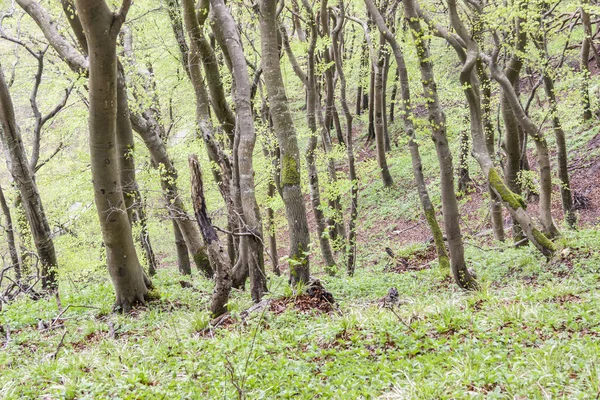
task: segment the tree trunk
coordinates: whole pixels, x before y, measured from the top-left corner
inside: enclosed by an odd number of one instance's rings
[[[378,165],[379,167],[381,176],[385,187],[390,187],[394,184],[387,164],[386,151],[386,146],[384,122],[384,118],[385,110],[383,102],[383,93],[384,89],[383,84],[383,61],[380,53],[379,55],[379,60],[372,60],[373,67],[375,72],[374,83],[374,90],[373,95],[374,101],[373,105],[374,109],[374,119],[375,139]]]
[[[468,162],[469,152],[470,148],[469,143],[469,136],[467,130],[461,130],[459,138],[461,139],[459,144],[460,150],[459,154],[458,181],[458,190],[463,193],[467,193],[470,189],[472,184],[473,183],[469,173]]]
[[[347,100],[346,87],[346,79],[343,67],[343,61],[341,45],[339,38],[343,28],[345,17],[343,0],[339,0],[339,14],[337,17],[336,25],[332,32],[332,44],[334,59],[340,82],[340,99],[346,123],[346,147],[348,162],[348,176],[351,183],[351,196],[350,215],[348,225],[348,234],[346,252],[346,268],[348,276],[353,276],[356,268],[356,225],[358,209],[358,178],[355,166],[355,160],[353,148],[353,118],[350,111]]]
[[[174,234],[175,240],[175,244],[177,252],[177,258],[178,268],[179,272],[183,275],[191,275],[191,269],[189,255],[187,246],[183,235],[176,220],[172,220]]]
[[[467,268],[464,256],[464,248],[460,226],[460,219],[458,205],[454,188],[454,177],[451,152],[449,146],[446,133],[446,123],[445,116],[438,98],[437,89],[430,54],[428,40],[425,39],[425,31],[421,28],[420,18],[413,0],[404,0],[405,16],[408,24],[411,29],[420,62],[421,78],[425,97],[429,112],[433,140],[435,144],[440,168],[441,180],[442,211],[449,248],[451,267],[456,282],[462,289],[477,289],[478,285],[475,279]]]
[[[290,283],[294,285],[299,282],[308,283],[310,274],[308,253],[309,249],[310,239],[304,201],[300,183],[300,166],[299,151],[296,133],[285,90],[280,65],[277,39],[276,2],[268,0],[259,0],[260,12],[259,17],[263,67],[267,92],[274,126],[278,139],[281,155],[281,185],[282,195],[286,210],[290,239]]]
[[[4,73],[0,64],[0,139],[4,148],[8,168],[14,180],[21,195],[22,202],[32,234],[41,266],[42,286],[44,290],[54,291],[58,289],[57,269],[58,265],[54,246],[51,236],[51,232],[38,189],[27,159],[20,131],[15,119],[15,113],[9,90],[5,80]]]
[[[583,116],[583,120],[587,121],[592,118],[591,101],[589,93],[590,67],[589,69],[590,43],[593,36],[591,27],[590,16],[587,8],[589,5],[589,0],[582,0],[580,10],[581,18],[584,29],[584,38],[581,47],[581,56],[580,67],[582,75],[582,85],[581,90],[582,96]]]
[[[389,134],[389,130],[387,114],[386,112],[387,108],[387,90],[388,78],[390,66],[390,55],[385,46],[386,42],[383,36],[384,35],[380,35],[381,57],[383,57],[383,64],[379,66],[382,68],[382,89],[381,110],[383,122],[384,135],[385,151],[387,152],[391,151],[391,143]]]
[[[482,122],[485,135],[486,144],[488,152],[493,162],[495,162],[495,137],[491,114],[491,83],[489,77],[485,71],[482,61],[478,59],[476,68],[481,84],[481,98]],[[504,226],[502,208],[502,204],[499,198],[493,189],[488,184],[488,191],[490,199],[490,209],[492,228],[495,239],[499,241],[505,241]]]
[[[148,289],[144,272],[139,262],[133,241],[131,226],[128,218],[120,176],[119,155],[115,146],[117,142],[117,69],[116,43],[118,34],[125,18],[131,2],[125,0],[118,14],[114,14],[103,0],[77,0],[77,10],[86,35],[90,57],[89,82],[89,126],[91,165],[95,200],[107,256],[108,269],[115,288],[116,296],[115,308],[128,313],[134,304],[144,302]]]
[[[267,291],[266,278],[264,266],[264,253],[262,220],[256,199],[253,164],[253,155],[256,139],[250,96],[250,79],[248,73],[248,68],[235,22],[225,5],[223,0],[211,0],[211,5],[222,36],[225,40],[232,64],[235,87],[234,96],[237,116],[236,135],[240,137],[237,149],[237,156],[234,160],[239,172],[239,181],[234,183],[239,186],[242,208],[243,234],[242,240],[247,247],[247,260],[251,286],[251,293],[253,301],[258,303]]]
[[[18,251],[16,245],[14,233],[12,220],[10,210],[3,191],[2,187],[0,185],[0,206],[4,215],[5,222],[4,231],[6,232],[7,244],[12,265],[11,265],[14,270],[14,275],[17,282],[21,280],[21,264],[19,258]]]
[[[232,279],[232,272],[231,265],[224,248],[221,244],[217,234],[207,213],[206,203],[204,195],[202,174],[198,160],[196,155],[190,155],[189,162],[191,173],[192,197],[192,201],[195,211],[196,218],[204,239],[207,245],[208,255],[215,271],[215,285],[211,300],[210,309],[213,317],[219,316],[227,312],[227,305],[231,291]]]
[[[503,181],[497,171],[489,154],[483,127],[480,95],[478,89],[479,85],[475,78],[475,69],[477,62],[481,55],[477,42],[473,40],[469,32],[464,26],[459,17],[455,0],[449,0],[448,4],[451,24],[458,34],[460,39],[466,43],[467,47],[466,55],[460,46],[454,46],[463,61],[463,68],[460,75],[460,80],[469,105],[471,126],[471,133],[473,145],[473,154],[480,165],[483,173],[492,189],[501,200],[512,216],[521,226],[528,239],[539,249],[542,254],[548,258],[552,256],[556,250],[554,244],[541,232],[535,226],[531,218],[525,210],[525,203],[523,199],[511,191]],[[449,43],[456,42],[454,38],[447,33],[446,38]]]
[[[379,11],[374,4],[373,0],[365,0],[368,9],[380,31],[391,46],[395,57],[398,70],[402,101],[401,106],[404,128],[409,139],[409,148],[411,155],[413,173],[419,196],[428,225],[432,234],[438,257],[439,264],[442,271],[450,271],[450,264],[444,241],[443,235],[436,218],[436,213],[429,196],[423,172],[423,168],[414,126],[414,117],[411,106],[410,83],[403,53],[400,45],[396,39],[391,33],[387,27],[384,20]]]
[[[315,153],[317,146],[317,126],[316,117],[317,107],[320,107],[320,102],[318,98],[315,68],[315,50],[318,38],[317,27],[312,7],[307,0],[303,0],[304,7],[308,26],[307,32],[309,40],[309,46],[307,52],[307,70],[306,74],[307,80],[305,83],[307,96],[307,124],[311,132],[308,143],[305,155],[308,168],[308,179],[312,206],[316,221],[318,238],[322,256],[325,264],[325,270],[329,275],[334,275],[336,271],[336,264],[333,255],[327,231],[327,223],[322,208],[320,194],[318,170],[317,170]],[[330,97],[333,98],[333,93],[327,93],[328,103]],[[332,75],[331,69],[329,69],[326,75]],[[333,90],[333,84],[330,89]]]

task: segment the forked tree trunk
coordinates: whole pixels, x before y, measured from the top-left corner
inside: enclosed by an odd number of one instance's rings
[[[403,52],[400,45],[394,36],[388,29],[383,18],[378,10],[375,6],[372,0],[365,0],[368,9],[372,16],[375,23],[390,45],[394,54],[398,70],[401,93],[401,106],[404,128],[409,139],[409,148],[411,155],[413,175],[416,183],[420,201],[428,224],[433,237],[434,243],[438,257],[439,264],[442,271],[450,271],[450,264],[442,232],[436,218],[436,212],[430,199],[423,173],[423,168],[414,126],[413,113],[411,105],[410,85]]]
[[[225,249],[221,244],[217,234],[207,213],[207,209],[204,194],[202,172],[196,155],[189,156],[189,164],[191,173],[192,201],[194,207],[196,218],[204,239],[207,245],[208,255],[215,271],[215,285],[211,299],[210,310],[214,318],[227,312],[227,305],[231,291],[232,279],[232,268]]]
[[[241,218],[244,224],[242,231],[245,235],[241,239],[246,247],[246,260],[250,278],[252,299],[258,303],[267,291],[267,282],[264,264],[264,250],[262,220],[256,199],[253,163],[253,153],[256,140],[256,136],[250,98],[250,81],[247,64],[235,22],[232,17],[223,0],[211,0],[211,4],[220,33],[225,40],[232,64],[232,70],[235,82],[234,96],[237,118],[236,128],[237,156],[234,160],[239,174],[239,180],[233,184],[238,185],[241,199],[242,213]]]
[[[89,126],[91,165],[95,200],[104,242],[106,248],[108,269],[115,288],[116,296],[115,309],[127,312],[137,303],[143,303],[148,290],[145,274],[139,262],[134,245],[131,226],[128,219],[120,176],[119,155],[115,146],[117,139],[117,64],[116,47],[117,37],[131,3],[125,0],[119,13],[114,14],[103,0],[77,0],[77,10],[86,35],[90,57],[89,62]]]
[[[405,16],[408,24],[411,29],[420,63],[421,77],[425,97],[429,112],[432,132],[440,167],[441,179],[442,213],[443,213],[445,229],[448,240],[451,268],[457,284],[464,289],[477,289],[478,285],[474,277],[467,268],[464,256],[464,246],[460,226],[460,219],[458,205],[454,188],[454,178],[451,152],[449,146],[446,133],[446,123],[445,116],[438,98],[437,90],[429,48],[428,41],[425,37],[425,32],[421,26],[420,20],[414,0],[404,0]]]
[[[282,196],[285,206],[290,238],[290,283],[294,285],[299,282],[308,283],[310,273],[308,256],[310,240],[306,211],[300,183],[300,164],[299,151],[296,132],[289,107],[280,65],[277,37],[276,2],[269,0],[259,0],[259,8],[260,30],[262,54],[262,59],[265,81],[271,113],[281,152],[281,186]]]
[[[22,202],[33,238],[41,265],[42,285],[43,289],[53,291],[57,290],[58,284],[56,269],[58,265],[54,246],[51,236],[51,232],[38,189],[28,162],[19,128],[16,122],[14,107],[1,65],[0,66],[0,139],[4,148],[8,168],[14,180],[21,195]]]

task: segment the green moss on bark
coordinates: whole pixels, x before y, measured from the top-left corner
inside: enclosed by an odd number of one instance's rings
[[[491,168],[488,176],[488,180],[490,185],[500,196],[502,200],[510,206],[514,210],[521,208],[526,209],[526,204],[524,200],[520,195],[516,194],[509,189],[500,177],[495,168]]]
[[[213,274],[212,268],[209,260],[207,255],[205,251],[200,251],[192,256],[196,265],[207,277],[211,278]]]
[[[444,243],[443,234],[435,216],[435,212],[432,208],[431,210],[425,210],[425,214],[427,221],[432,233],[435,247],[438,255],[438,259],[439,265],[442,271],[450,271],[450,264],[449,260]]]
[[[545,236],[542,232],[535,228],[532,229],[532,234],[537,242],[538,243],[550,252],[553,253],[556,251],[556,247],[552,241]]]
[[[294,157],[286,153],[282,158],[281,163],[281,186],[292,185],[300,185],[300,172],[298,163]]]

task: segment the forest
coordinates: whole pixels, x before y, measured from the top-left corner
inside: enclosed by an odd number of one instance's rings
[[[0,343],[0,399],[212,399],[332,398],[336,399],[593,398],[600,397],[600,151],[600,2],[593,0],[0,0]]]

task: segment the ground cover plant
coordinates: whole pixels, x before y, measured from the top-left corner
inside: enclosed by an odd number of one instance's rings
[[[207,1],[0,0],[0,144],[4,167],[0,173],[0,398],[239,398],[380,398],[384,399],[463,398],[597,398],[600,393],[598,287],[600,275],[600,233],[599,26],[600,6],[594,1],[487,1],[363,0]]]

